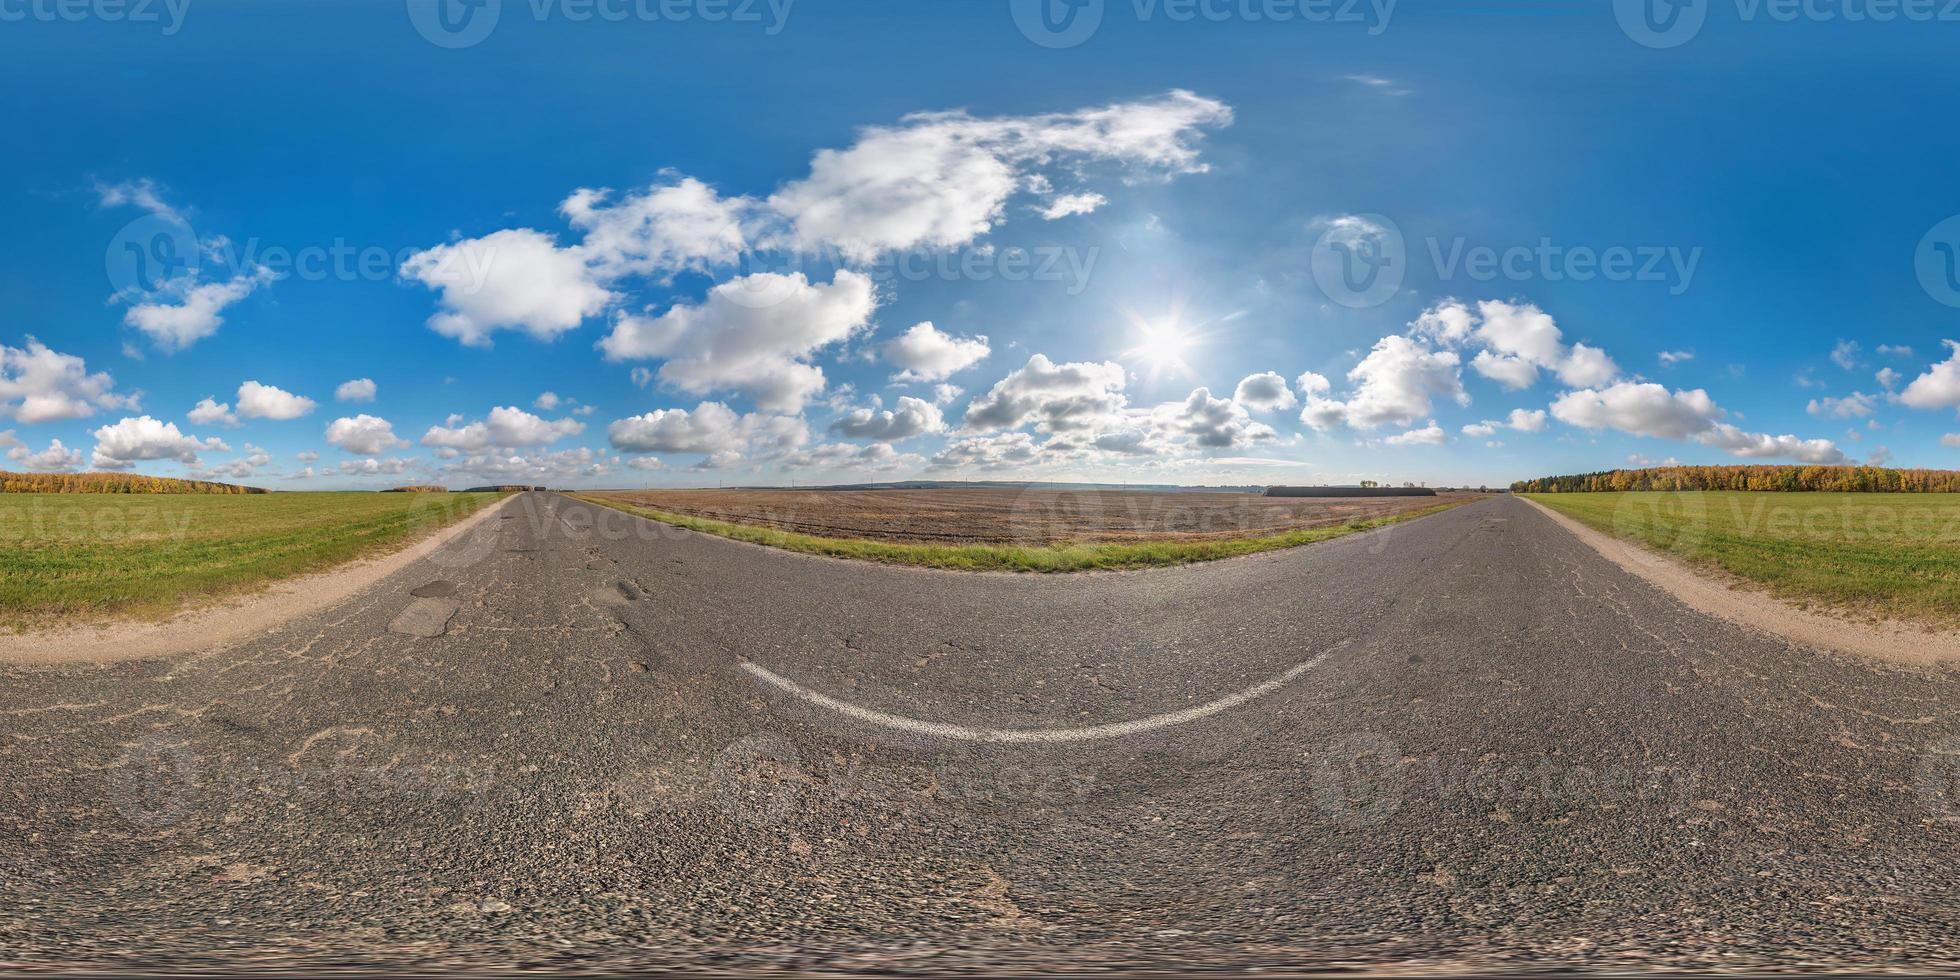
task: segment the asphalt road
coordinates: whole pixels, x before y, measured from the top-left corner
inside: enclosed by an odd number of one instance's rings
[[[930,970],[1203,966],[1514,968],[1950,967],[1960,961],[1958,675],[1856,661],[1804,649],[1699,615],[1606,561],[1519,500],[1490,499],[1409,524],[1280,553],[1174,570],[1053,577],[928,572],[796,556],[664,528],[555,495],[525,494],[452,546],[349,602],[244,645],[160,662],[0,671],[0,964],[194,967],[339,966]]]

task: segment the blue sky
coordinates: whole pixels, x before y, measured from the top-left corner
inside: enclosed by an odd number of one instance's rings
[[[1030,478],[1231,484],[1372,479],[1475,484],[1648,461],[1960,463],[1960,295],[1949,276],[1960,233],[1951,55],[1960,27],[1933,4],[1878,22],[1882,1],[1696,0],[1653,47],[1633,4],[1523,0],[1369,5],[1108,0],[1051,35],[1023,2],[501,0],[445,35],[432,4],[353,2],[115,4],[0,0],[0,71],[15,150],[1,158],[0,444],[9,468],[116,468],[302,490],[515,480],[589,486]]]

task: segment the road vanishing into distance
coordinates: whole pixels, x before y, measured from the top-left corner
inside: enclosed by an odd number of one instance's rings
[[[0,962],[16,967],[94,966],[955,970],[1130,967],[1731,968],[1885,965],[1931,969],[1960,963],[1960,675],[1829,656],[1700,615],[1604,559],[1523,501],[1497,497],[1390,528],[1278,553],[1182,568],[1069,576],[948,573],[799,556],[666,528],[556,494],[522,494],[448,546],[340,606],[230,648],[122,664],[0,668]]]

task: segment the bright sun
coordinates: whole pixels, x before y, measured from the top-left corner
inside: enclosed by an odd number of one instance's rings
[[[1149,367],[1154,373],[1184,374],[1190,372],[1187,357],[1197,339],[1193,333],[1174,319],[1154,322],[1140,321],[1136,323],[1138,342],[1124,355]]]

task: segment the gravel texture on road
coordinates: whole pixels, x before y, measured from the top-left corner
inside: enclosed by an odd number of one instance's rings
[[[1954,674],[1819,653],[1703,615],[1620,569],[1522,501],[1502,497],[1318,545],[1206,565],[1061,577],[937,572],[801,556],[685,532],[550,494],[528,493],[465,537],[344,602],[244,644],[179,657],[87,666],[0,668],[0,963],[20,970],[62,967],[952,971],[1146,968],[1739,970],[1960,967],[1960,903],[1954,899],[1960,690]],[[952,731],[1088,733],[1094,737],[971,740]]]

